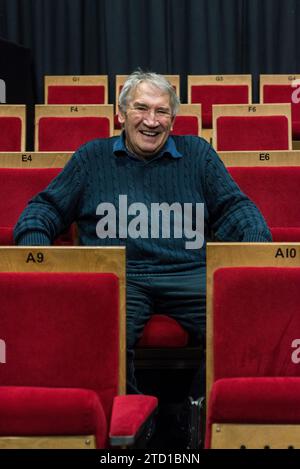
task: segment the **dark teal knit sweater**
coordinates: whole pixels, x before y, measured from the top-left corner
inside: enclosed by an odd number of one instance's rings
[[[139,160],[128,154],[122,136],[92,141],[81,147],[73,156],[62,172],[57,176],[45,190],[31,200],[19,219],[14,232],[16,244],[23,245],[49,245],[65,229],[74,221],[78,223],[80,244],[93,246],[126,245],[127,251],[127,268],[129,273],[167,273],[191,270],[205,265],[205,246],[199,249],[186,249],[186,238],[175,238],[172,231],[169,238],[151,238],[151,218],[149,222],[149,236],[141,238],[119,238],[119,219],[118,215],[119,195],[127,196],[127,206],[137,202],[143,203],[151,213],[150,204],[164,202],[170,205],[174,203],[204,203],[204,216],[205,240],[214,239],[228,241],[271,241],[271,236],[264,220],[257,208],[238,188],[215,152],[205,140],[195,137],[170,137],[161,153],[155,158],[147,162]],[[98,205],[104,202],[112,203],[116,210],[116,238],[108,237],[101,239],[97,236],[96,227],[104,212],[100,215],[96,213]],[[132,215],[127,214],[128,223],[137,217],[138,211]],[[196,226],[195,209],[193,215],[193,226]]]

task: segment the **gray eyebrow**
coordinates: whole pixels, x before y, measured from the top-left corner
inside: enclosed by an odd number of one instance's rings
[[[146,107],[149,108],[149,106],[145,103],[140,101],[136,101],[132,104],[135,105],[141,105]],[[170,109],[170,107],[160,106],[156,109],[159,109],[169,111]]]

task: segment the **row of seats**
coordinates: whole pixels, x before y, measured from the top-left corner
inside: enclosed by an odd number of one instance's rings
[[[233,178],[239,186],[261,210],[271,230],[274,241],[300,241],[300,205],[296,196],[300,181],[300,151],[273,152],[220,152],[220,156],[223,160]],[[2,195],[0,199],[0,245],[11,245],[13,241],[13,227],[22,211],[32,197],[46,187],[71,157],[71,153],[29,153],[0,153],[0,191]],[[76,244],[76,228],[71,229],[56,241],[60,245],[69,245]]]
[[[300,438],[299,389],[300,383],[300,356],[299,320],[300,244],[260,243],[256,244],[244,243],[216,243],[207,245],[207,395],[206,448],[300,448]]]
[[[212,135],[212,144],[218,151],[259,150],[292,150],[291,119],[291,109],[289,104],[260,104],[256,105],[213,105],[213,129],[208,132]],[[75,151],[79,146],[92,139],[108,137],[114,135],[113,124],[113,105],[36,105],[35,110],[35,151]],[[0,105],[0,151],[25,151],[25,107],[21,105]],[[202,133],[201,106],[196,104],[182,104],[171,131],[171,135],[202,135],[206,138],[210,138],[205,128]]]
[[[112,445],[120,446],[134,442],[139,429],[155,410],[158,401],[152,396],[124,396],[125,386],[125,248],[1,248],[0,250],[0,292],[5,313],[0,318],[1,343],[0,406],[0,447],[103,448]],[[260,243],[215,243],[207,245],[207,389],[206,448],[299,448],[299,387],[300,339],[298,335],[299,317],[300,244]],[[65,326],[71,322],[72,327],[66,337]],[[16,323],[23,333],[15,334]]]
[[[219,405],[220,399],[222,403],[222,399],[224,395],[225,395],[225,403],[226,401],[226,388],[227,390],[226,385],[230,386],[229,387],[229,390],[232,385],[232,384],[230,381],[229,383],[227,382],[225,386],[224,385],[225,393],[225,394],[220,393],[222,394],[217,394],[217,397],[215,402],[214,397],[215,394],[213,394],[212,400],[210,400],[210,402],[215,403],[217,401],[218,406],[217,404],[216,408],[213,407],[213,404],[210,404],[210,408],[208,408],[213,410],[210,410],[208,422],[207,443],[208,447],[211,444],[210,441],[209,433],[211,428],[213,428],[214,422],[216,422],[216,432],[217,434],[220,433],[220,420],[218,420],[220,414],[218,413],[220,408],[218,405]],[[245,405],[246,402],[247,404],[247,399],[249,399],[247,392],[243,392],[243,389],[242,391],[241,396],[241,402]],[[233,421],[233,417],[231,413],[231,416],[230,413],[230,407],[227,402],[228,407],[227,408],[227,415],[229,415],[230,415],[230,420],[229,418],[229,423]],[[274,171],[273,174],[269,173],[271,174],[271,178],[269,182],[269,189],[270,187],[272,188],[274,186],[270,185],[271,180],[273,185],[274,183],[274,173],[275,175]],[[269,387],[265,388],[268,390],[272,393],[274,390],[275,387],[272,388],[272,382]],[[245,440],[244,442],[240,443],[240,446],[249,446],[249,443]],[[216,389],[214,389],[214,393],[219,393],[218,392],[218,385],[220,388],[220,385],[219,380],[216,386]],[[259,403],[257,404],[257,403],[254,398],[254,402],[253,406],[258,405],[262,405],[264,404],[259,401],[258,400]],[[221,421],[221,429],[224,434],[222,426],[224,422],[227,423],[226,419],[222,421],[222,418]],[[4,402],[9,405],[10,402],[6,400],[5,393],[4,395]],[[287,180],[287,182],[285,181],[284,185],[286,190],[286,186],[289,184],[290,180]],[[255,392],[253,392],[257,389],[253,385],[252,392],[254,396]],[[242,417],[240,417],[242,420],[245,419],[245,415],[242,411]],[[241,388],[237,386],[237,395],[238,395]],[[249,179],[249,186],[253,185],[252,184],[252,179]],[[263,172],[259,171],[258,170],[257,174],[263,174]],[[217,445],[219,444],[220,447],[220,444],[220,443],[214,443],[212,446]],[[278,400],[278,397],[275,392],[275,402],[277,397]],[[99,438],[96,434],[96,440],[97,442]],[[230,283],[226,282],[224,283],[228,286]],[[38,393],[35,397],[35,398],[39,398],[39,397]],[[258,398],[255,399],[257,399],[261,398],[258,392]],[[152,408],[154,407],[153,402],[152,400]],[[9,389],[9,393],[10,392],[13,390]],[[215,415],[217,420],[214,420]],[[226,428],[226,433],[228,430],[228,428]],[[265,193],[264,192],[264,197],[266,197]],[[282,210],[278,209],[279,212],[282,212],[280,211]],[[53,410],[53,409],[50,405],[51,410]],[[232,440],[229,441],[231,441],[230,445],[232,444]],[[228,156],[232,157],[232,154]],[[238,278],[239,276],[239,272],[237,276]],[[47,277],[47,283],[49,279]],[[258,383],[258,386],[260,386],[260,383]],[[262,154],[261,154],[260,157],[264,155]],[[236,174],[234,177],[237,178]],[[269,410],[269,415],[271,415],[270,412]],[[32,390],[29,391],[32,393]],[[45,404],[45,401],[42,402]],[[99,444],[102,445],[103,445],[103,443]],[[221,390],[222,392],[222,388],[221,386]],[[243,402],[242,400],[243,398],[244,400]],[[246,428],[246,432],[247,434],[247,430]],[[222,443],[221,443],[221,447],[222,447]],[[232,169],[229,170],[232,171]],[[254,175],[250,176],[253,177],[253,176]],[[292,189],[295,190],[295,189],[296,188]],[[288,206],[287,203],[286,206]],[[248,417],[247,417],[248,419],[250,418]],[[239,423],[241,422],[239,421],[238,421]],[[230,432],[232,430],[231,428]],[[269,157],[270,159],[270,154]],[[295,156],[294,154],[293,157]],[[293,188],[293,183],[292,186]],[[296,227],[291,227],[294,228]],[[268,382],[267,385],[268,387]],[[127,406],[128,408],[128,403]],[[244,407],[243,410],[244,412]],[[7,430],[7,425],[6,428]],[[100,443],[95,443],[98,444]]]
[[[202,107],[202,120],[203,128],[212,129],[212,104],[252,104],[252,75],[187,75],[187,95],[189,104],[201,103]],[[108,104],[108,76],[44,76],[45,104]],[[291,103],[292,107],[293,138],[296,140],[300,138],[300,115],[298,82],[300,75],[260,75],[260,103]],[[118,103],[119,94],[126,79],[127,75],[116,75],[115,84],[115,104]],[[178,94],[180,97],[180,75],[166,75]],[[119,123],[115,117],[115,128],[119,129]]]
[[[35,105],[35,151],[75,151],[79,146],[88,141],[97,138],[106,138],[114,135],[114,129],[113,125],[114,117],[112,105],[76,105],[72,106],[56,105]],[[0,105],[0,151],[25,151],[26,111],[24,105]],[[201,110],[198,105],[190,105],[186,104],[181,106],[171,134],[184,134],[201,135]]]
[[[44,104],[109,104],[108,99],[108,75],[92,75],[69,76],[65,75],[61,76],[56,76],[46,75],[44,78]],[[127,78],[127,75],[116,75],[115,84],[115,103],[118,103],[119,95]],[[177,94],[180,96],[180,79],[179,75],[165,75],[165,76],[175,88]]]
[[[240,186],[255,202],[261,209],[271,229],[274,240],[283,241],[300,241],[300,227],[299,222],[300,206],[294,198],[300,179],[300,151],[288,151],[287,152],[251,153],[244,152],[238,153],[220,153],[221,157]],[[40,153],[17,153],[5,154],[1,153],[0,158],[0,185],[2,193],[0,208],[0,245],[13,245],[13,228],[21,212],[31,197],[41,190],[52,180],[71,157],[71,153],[66,154]],[[168,317],[157,314],[151,318],[138,345],[137,357],[138,359],[137,368],[169,366],[183,368],[192,368],[196,367],[194,351],[181,349],[188,344],[188,337],[186,331],[175,321]],[[57,245],[72,245],[77,243],[75,226],[56,241]],[[153,354],[153,350],[145,352],[144,347],[167,347],[163,360],[161,352]],[[178,356],[178,360],[174,360],[174,356]],[[175,353],[175,348],[181,348]]]

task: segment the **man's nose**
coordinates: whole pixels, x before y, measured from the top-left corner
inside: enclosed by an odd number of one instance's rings
[[[156,111],[153,109],[149,109],[147,113],[144,118],[144,123],[148,126],[150,126],[155,127],[159,125],[159,122],[157,118]]]

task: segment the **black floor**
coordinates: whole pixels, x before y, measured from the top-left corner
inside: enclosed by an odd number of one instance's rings
[[[137,370],[136,375],[139,388],[143,393],[156,396],[159,400],[159,406],[156,418],[156,430],[148,446],[150,449],[171,450],[183,450],[188,449],[190,436],[188,430],[188,420],[189,416],[186,413],[186,405],[191,385],[195,372],[194,370],[148,370]]]

